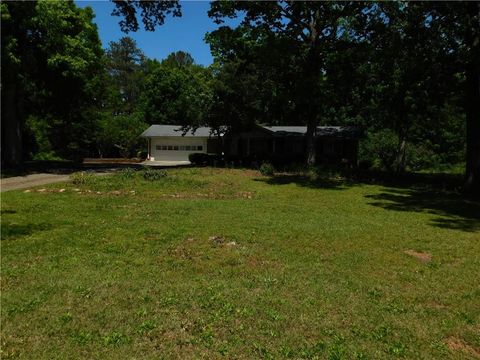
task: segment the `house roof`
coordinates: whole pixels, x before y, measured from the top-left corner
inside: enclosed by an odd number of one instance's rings
[[[200,127],[195,130],[190,130],[185,133],[180,125],[152,125],[139,136],[144,137],[162,137],[167,136],[180,137],[184,136],[191,137],[210,137],[212,132],[210,127]],[[361,132],[360,128],[352,126],[319,126],[317,128],[316,137],[330,137],[353,138],[358,138],[361,136]],[[301,136],[306,134],[307,128],[306,126],[258,126],[262,129],[266,130],[274,136]]]
[[[184,136],[191,137],[210,137],[211,133],[211,127],[200,127],[193,131],[193,129],[186,132],[184,132],[181,126],[177,125],[152,125],[139,136],[144,137],[156,137],[171,136],[180,137]]]
[[[317,126],[316,137],[333,137],[354,138],[358,138],[361,136],[361,132],[360,128],[353,126]],[[260,126],[270,132],[272,132],[275,136],[296,135],[305,135],[307,131],[307,126]]]

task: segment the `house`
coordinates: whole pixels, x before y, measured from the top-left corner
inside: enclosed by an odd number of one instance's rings
[[[275,163],[302,162],[306,156],[306,126],[264,126],[258,125],[248,131],[220,136],[213,136],[210,128],[206,127],[199,128],[195,131],[183,132],[180,126],[164,125],[153,125],[140,136],[148,138],[148,160],[163,161],[188,161],[189,154],[196,153],[218,154],[222,153],[229,158],[245,162],[267,160]],[[359,140],[361,136],[360,128],[348,126],[343,127],[335,126],[318,126],[315,133],[317,162],[333,164],[340,163],[356,165],[357,161]]]
[[[273,162],[282,163],[303,162],[306,157],[306,126],[259,126],[249,131],[225,137],[224,146],[226,154],[243,158],[263,160],[267,159]],[[316,155],[317,163],[337,164],[342,163],[357,165],[359,139],[362,133],[358,127],[348,126],[318,126],[315,133]]]
[[[148,151],[147,160],[154,161],[161,161],[180,162],[189,161],[189,154],[194,153],[218,153],[218,139],[211,134],[211,129],[207,127],[200,127],[193,131],[183,131],[180,125],[152,125],[139,136],[146,138],[148,142],[147,147]]]

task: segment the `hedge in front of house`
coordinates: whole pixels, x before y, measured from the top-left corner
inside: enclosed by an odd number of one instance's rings
[[[192,153],[190,154],[189,155],[189,160],[192,164],[196,165],[217,166],[223,165],[223,157],[220,155],[213,154],[199,153]]]

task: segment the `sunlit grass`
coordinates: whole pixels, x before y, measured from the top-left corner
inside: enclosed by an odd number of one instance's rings
[[[301,179],[294,177],[265,178],[255,171],[205,168],[168,170],[166,176],[150,181],[139,172],[92,178],[82,181],[2,194],[2,358],[114,358],[285,358],[372,359],[401,357],[414,359],[475,358],[480,350],[480,250],[479,205],[447,194],[426,193],[419,190]],[[432,260],[426,262],[404,253],[409,250],[430,255]]]

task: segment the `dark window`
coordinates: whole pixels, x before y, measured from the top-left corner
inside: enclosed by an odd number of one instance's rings
[[[183,145],[179,146],[179,150],[182,151],[186,150],[185,149],[185,146],[181,146]]]
[[[162,146],[160,145],[156,145],[156,150],[162,150]]]
[[[191,146],[189,145],[188,145],[185,147],[187,151],[190,151],[191,150]]]
[[[197,146],[197,150],[199,151],[203,151],[203,146]]]
[[[178,151],[179,150],[178,146],[174,146],[173,149],[173,150]]]
[[[173,150],[173,146],[172,145],[168,145],[168,150]]]
[[[165,145],[162,145],[161,148],[162,150],[166,150],[169,148]]]

